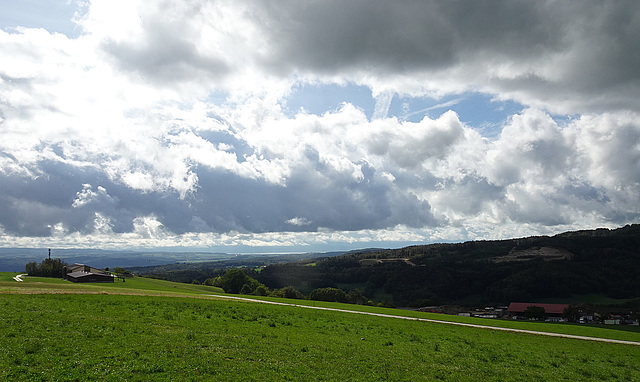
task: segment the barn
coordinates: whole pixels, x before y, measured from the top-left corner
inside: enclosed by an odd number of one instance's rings
[[[114,282],[115,278],[111,273],[104,271],[82,264],[72,264],[67,270],[65,279],[75,283],[84,282],[88,282],[92,283],[99,282]]]
[[[522,316],[525,312],[528,307],[533,306],[544,308],[544,312],[546,316],[551,317],[561,317],[565,309],[566,309],[570,306],[567,304],[554,304],[534,303],[530,303],[512,302],[509,306],[507,310],[510,316]]]

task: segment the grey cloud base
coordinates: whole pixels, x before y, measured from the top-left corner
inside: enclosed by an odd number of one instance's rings
[[[595,215],[601,222],[624,223],[639,217],[640,211],[634,202],[640,188],[618,188],[621,181],[639,184],[639,168],[619,165],[637,161],[638,153],[632,148],[640,142],[640,126],[627,123],[617,127],[625,134],[615,139],[600,136],[588,127],[599,127],[601,122],[587,121],[572,127],[560,127],[545,114],[537,111],[527,111],[505,127],[498,141],[489,142],[459,122],[453,114],[415,124],[399,124],[393,120],[364,122],[364,126],[350,128],[361,132],[349,138],[328,132],[334,130],[330,114],[309,124],[304,118],[296,123],[300,136],[288,154],[271,153],[262,160],[269,164],[277,158],[288,163],[289,172],[282,184],[213,167],[208,163],[195,163],[187,157],[175,169],[187,164],[197,185],[183,196],[177,189],[140,189],[96,168],[78,168],[63,162],[74,158],[60,158],[56,162],[42,161],[29,172],[43,174],[33,179],[4,172],[0,177],[0,224],[7,234],[21,236],[48,236],[57,227],[87,235],[105,229],[115,234],[134,232],[136,219],[153,216],[166,232],[179,235],[191,232],[314,232],[320,229],[347,231],[386,229],[400,225],[416,228],[469,223],[487,214],[516,222],[541,224],[547,226],[568,224],[587,215]],[[304,125],[318,130],[317,122],[329,124],[320,141],[304,141]],[[383,124],[389,124],[386,149],[371,147],[366,143],[378,141]],[[149,168],[152,177],[162,177],[165,170]],[[359,112],[348,107],[335,115]],[[350,151],[352,144],[361,148],[360,152]],[[590,150],[594,140],[598,141],[598,149]],[[333,152],[337,146],[349,151]],[[305,146],[299,156],[296,146]],[[251,145],[244,141],[245,151]]]

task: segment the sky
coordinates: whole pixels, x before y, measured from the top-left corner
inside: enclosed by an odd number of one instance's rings
[[[205,249],[228,252],[309,252],[548,235],[570,230],[615,227],[640,222],[640,5],[637,1],[484,1],[190,0],[2,0],[0,12],[0,246],[123,249]]]

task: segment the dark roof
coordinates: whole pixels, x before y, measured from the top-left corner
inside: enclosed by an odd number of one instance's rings
[[[534,306],[541,307],[545,309],[545,313],[552,314],[562,314],[566,308],[570,306],[567,304],[552,304],[532,303],[528,303],[512,302],[509,306],[508,311],[514,313],[524,313],[528,306]]]
[[[114,276],[110,274],[98,273],[85,272],[81,271],[77,271],[75,272],[69,273],[68,272],[67,277],[72,279],[91,278],[89,277],[96,278],[103,278],[107,279],[114,278]]]
[[[96,273],[98,274],[102,273],[104,274],[106,272],[99,269],[83,264],[75,263],[67,267],[68,271],[69,274],[74,272],[81,271],[92,273]]]
[[[68,277],[78,278],[85,277],[91,275],[92,275],[92,273],[80,271],[76,271],[67,274]]]

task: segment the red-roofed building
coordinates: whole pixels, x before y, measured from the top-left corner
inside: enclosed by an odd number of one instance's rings
[[[510,316],[514,316],[523,315],[526,310],[529,306],[533,306],[540,307],[545,309],[545,315],[555,317],[560,317],[563,313],[569,306],[568,304],[554,304],[532,303],[528,303],[512,302],[509,306],[507,310]]]

